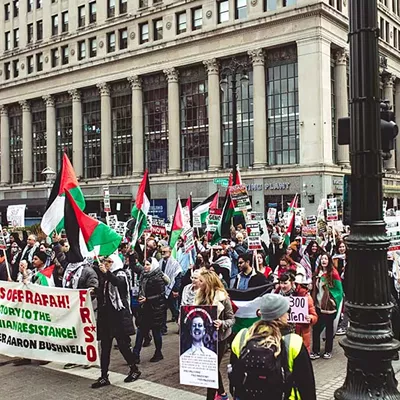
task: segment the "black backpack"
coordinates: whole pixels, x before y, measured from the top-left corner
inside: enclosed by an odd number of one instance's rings
[[[241,351],[240,356],[229,375],[230,385],[231,391],[234,397],[243,400],[288,400],[294,385],[292,375],[288,368],[288,355],[289,335],[281,340],[281,352],[276,359],[275,356],[276,347],[266,348],[259,345],[257,339],[252,339],[248,341]],[[243,341],[245,336],[243,333]]]

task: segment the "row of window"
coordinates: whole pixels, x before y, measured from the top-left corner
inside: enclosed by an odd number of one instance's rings
[[[299,163],[299,126],[297,58],[295,50],[289,51],[280,49],[272,52],[266,63],[266,97],[268,121],[268,161],[270,165]],[[208,95],[208,84],[207,73],[201,64],[179,70],[180,100],[180,128],[181,166],[182,171],[202,171],[208,167],[209,148]],[[246,73],[238,74],[236,91],[237,95],[236,110],[233,109],[233,99],[232,76],[227,77],[225,84],[221,86],[220,106],[221,110],[222,152],[223,168],[231,167],[233,161],[234,113],[236,113],[236,123],[239,163],[243,168],[253,165],[254,153],[253,76],[250,61],[245,57],[238,57],[241,61],[250,65]],[[168,84],[164,74],[156,74],[142,77],[143,85],[143,116],[145,164],[151,173],[162,173],[168,170],[169,129],[168,122]],[[132,155],[132,92],[127,80],[110,84],[111,99],[113,176],[131,175]],[[84,178],[94,178],[101,175],[101,104],[99,91],[95,88],[81,90],[83,142]],[[56,113],[57,159],[60,164],[63,150],[72,156],[72,107],[71,98],[65,94],[56,95]],[[33,145],[34,178],[41,180],[40,171],[45,168],[46,156],[45,120],[44,105],[42,101],[31,101]],[[22,119],[20,107],[10,106],[9,111],[11,167],[11,177],[12,183],[22,182]],[[231,60],[221,60],[222,67]]]
[[[391,45],[397,49],[400,50],[400,30],[393,26],[393,31],[390,30],[390,23],[387,21],[382,17],[380,17],[380,38],[390,45]]]
[[[388,8],[391,7],[391,11],[395,14],[400,17],[400,0],[379,0],[381,4]]]

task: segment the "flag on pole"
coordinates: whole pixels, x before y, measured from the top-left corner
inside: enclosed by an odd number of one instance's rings
[[[296,192],[296,194],[289,206],[288,211],[286,211],[290,213],[289,222],[284,239],[285,246],[289,246],[291,242],[293,233],[294,233],[295,229],[295,209],[297,208],[298,204],[298,195]]]
[[[175,246],[180,237],[184,227],[184,223],[183,212],[181,202],[178,198],[177,202],[173,219],[172,223],[170,236],[169,241],[169,246],[173,249]]]
[[[187,212],[188,218],[188,225],[191,227],[193,227],[193,206],[192,197],[192,193],[190,193],[189,197],[186,202],[186,206],[185,207]]]
[[[232,218],[234,214],[234,210],[233,203],[231,200],[230,192],[230,188],[228,186],[226,193],[221,218],[218,224],[217,228],[212,237],[211,242],[211,246],[217,243],[223,238],[230,238],[230,230]]]
[[[57,175],[56,180],[51,191],[51,193],[47,203],[46,209],[41,222],[41,229],[46,235],[50,235],[55,230],[59,233],[64,227],[64,216],[65,192],[68,191],[73,198],[80,209],[84,211],[85,205],[85,200],[77,179],[75,173],[68,156],[64,153],[61,168]]]
[[[82,261],[85,256],[90,252],[95,251],[96,255],[104,256],[108,256],[116,251],[122,239],[116,232],[107,225],[94,218],[87,215],[79,208],[74,199],[69,192],[66,192],[65,215],[65,227],[68,240],[70,245],[69,262],[77,262]],[[74,257],[70,257],[71,250]]]
[[[218,207],[218,200],[219,192],[217,191],[211,195],[207,198],[201,203],[193,210],[193,214],[201,216],[200,217],[201,223],[205,223],[208,215],[209,215],[210,209],[217,209]]]
[[[139,186],[134,205],[131,212],[131,216],[136,220],[135,225],[133,232],[132,239],[132,246],[134,247],[137,241],[142,235],[144,231],[148,227],[147,216],[149,212],[150,206],[150,186],[148,173],[147,169],[144,174],[143,178]]]
[[[233,180],[233,170],[230,172],[228,185],[229,187],[237,185],[242,184],[242,181],[240,173],[239,167],[237,167],[236,174],[236,179],[234,183]]]

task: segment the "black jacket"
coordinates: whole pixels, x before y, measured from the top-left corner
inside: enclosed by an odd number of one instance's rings
[[[268,249],[269,259],[269,265],[272,270],[273,270],[278,266],[280,258],[286,254],[286,247],[284,244],[280,245],[275,245],[271,242]]]

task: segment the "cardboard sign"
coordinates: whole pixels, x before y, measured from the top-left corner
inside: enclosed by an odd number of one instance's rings
[[[206,230],[209,232],[215,232],[222,216],[222,210],[220,209],[211,209],[206,221],[206,226],[207,224]]]
[[[274,224],[275,224],[277,212],[277,209],[275,208],[270,208],[268,209],[267,218],[269,223]]]
[[[184,249],[185,247],[185,253],[189,253],[195,247],[194,238],[194,232],[193,228],[190,228],[184,232],[183,235],[185,238]]]
[[[16,227],[20,227],[25,226],[25,213],[26,205],[24,204],[22,205],[11,205],[7,207],[7,220],[9,224],[9,226]]]
[[[200,228],[202,227],[201,218],[199,214],[197,214],[193,213],[193,227],[196,228]]]
[[[243,185],[236,185],[231,187],[230,192],[231,198],[233,202],[235,211],[248,211],[252,209],[246,186],[246,185],[241,184]]]
[[[105,217],[107,218],[106,219],[107,225],[111,228],[115,230],[116,227],[118,223],[118,219],[117,215],[109,215]]]
[[[264,214],[262,212],[258,212],[252,211],[248,213],[247,214],[247,220],[250,222],[254,221],[258,221],[259,222],[264,220]]]
[[[152,216],[152,225],[151,232],[156,235],[166,235],[166,230],[165,223],[164,219]]]
[[[337,221],[338,219],[337,199],[335,198],[328,198],[327,201],[327,221]]]
[[[124,238],[126,233],[127,227],[127,223],[122,221],[118,221],[116,227],[114,228],[115,232],[123,238]]]
[[[260,234],[260,230],[259,223],[257,222],[246,223],[246,227],[248,235],[247,240],[248,246],[248,250],[261,250],[262,248]]]
[[[295,323],[304,324],[308,324],[306,318],[309,314],[308,303],[308,298],[306,297],[294,296],[290,296],[290,310],[288,322]]]

